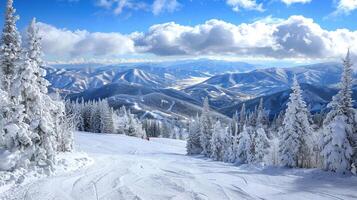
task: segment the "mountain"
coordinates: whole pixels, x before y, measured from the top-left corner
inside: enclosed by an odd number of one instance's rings
[[[183,91],[191,96],[195,99],[200,102],[204,102],[203,101],[206,96],[209,100],[209,104],[213,107],[216,108],[220,108],[228,106],[235,103],[240,102],[246,99],[248,97],[245,95],[243,95],[237,92],[231,91],[214,85],[204,84],[197,84],[199,85],[192,86],[185,89]]]
[[[165,87],[170,84],[165,79],[155,75],[143,71],[139,69],[131,69],[124,71],[121,69],[116,69],[108,70],[88,68],[78,69],[59,69],[57,70],[52,68],[48,70],[48,74],[46,77],[50,82],[53,88],[59,89],[63,93],[75,93],[84,91],[89,89],[98,88],[111,83],[121,83],[136,84],[150,87],[159,88]]]
[[[202,109],[202,104],[190,96],[182,92],[171,89],[159,89],[135,84],[121,83],[113,83],[94,89],[75,94],[68,95],[67,98],[72,100],[81,99],[86,101],[93,100],[103,99],[107,98],[111,106],[117,109],[123,106],[130,108],[133,113],[137,114],[141,117],[158,119],[169,118],[176,118],[185,119],[196,116],[196,115],[201,113]],[[227,117],[217,112],[213,111],[213,115],[226,121],[230,120]]]
[[[331,102],[332,98],[339,90],[335,88],[329,88],[322,86],[311,85],[306,83],[301,85],[303,98],[304,98],[310,111],[313,113],[319,112],[326,109],[328,103]],[[260,98],[263,98],[264,106],[271,118],[278,114],[282,111],[286,109],[286,105],[288,101],[291,92],[291,88],[286,90],[264,96],[252,99],[244,102],[245,103],[247,111],[253,111],[259,104]],[[232,117],[235,112],[240,112],[243,102],[241,102],[233,105],[218,109],[218,111],[228,116]],[[353,89],[353,94],[352,98],[356,101],[357,97],[357,85]],[[354,106],[357,107],[357,102],[355,101]]]
[[[246,63],[240,62],[217,61],[213,60],[202,59],[200,60],[190,60],[170,62],[144,63],[126,63],[115,65],[108,65],[88,63],[89,64],[67,64],[69,65],[59,64],[47,67],[47,75],[46,77],[52,85],[52,89],[68,94],[81,92],[89,89],[98,88],[104,85],[112,83],[121,82],[133,83],[158,88],[164,88],[169,86],[173,87],[177,85],[180,85],[182,80],[187,79],[189,80],[196,77],[203,78],[208,78],[212,76],[229,72],[244,72],[255,69],[257,66]]]
[[[289,68],[279,68],[259,69],[244,73],[229,73],[212,77],[199,85],[212,85],[243,94],[255,96],[259,96],[271,94],[290,88],[294,74],[296,75],[300,83],[304,83],[328,87],[335,87],[340,80],[340,77],[342,73],[342,68],[340,64],[336,63],[321,63],[319,64]],[[353,75],[357,78],[357,73]]]

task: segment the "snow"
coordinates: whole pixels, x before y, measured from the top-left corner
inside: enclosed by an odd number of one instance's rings
[[[153,138],[149,141],[121,135],[114,135],[94,134],[78,132],[75,136],[78,151],[87,153],[95,162],[88,167],[69,173],[58,174],[51,177],[46,177],[33,182],[26,182],[20,185],[0,194],[0,199],[34,199],[38,200],[47,199],[75,200],[108,199],[176,199],[180,200],[191,199],[313,199],[356,199],[357,177],[339,175],[319,170],[314,170],[275,168],[259,168],[246,165],[242,166],[236,166],[203,158],[199,156],[186,156],[185,142],[177,140]]]

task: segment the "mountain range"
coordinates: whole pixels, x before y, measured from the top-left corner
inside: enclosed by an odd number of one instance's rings
[[[111,105],[115,108],[125,105],[142,117],[153,118],[164,118],[168,117],[179,118],[186,118],[194,116],[200,113],[204,98],[208,97],[215,116],[221,118],[231,117],[245,103],[248,110],[252,110],[257,106],[259,99],[263,98],[266,110],[273,116],[284,110],[289,96],[293,77],[296,76],[302,86],[304,98],[312,112],[318,112],[325,109],[328,103],[336,92],[342,71],[342,66],[338,63],[323,63],[305,66],[285,68],[267,68],[246,63],[204,60],[190,61],[130,64],[121,66],[111,65],[107,66],[99,65],[59,65],[46,68],[48,72],[47,79],[52,83],[52,89],[60,92],[68,98],[73,100],[78,99],[91,100],[108,98]],[[357,73],[353,74],[356,83]],[[355,91],[353,99],[357,99]],[[196,80],[202,80],[199,84]]]

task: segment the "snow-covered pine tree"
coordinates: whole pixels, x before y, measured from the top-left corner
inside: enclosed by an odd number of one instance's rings
[[[233,144],[235,136],[232,135],[231,130],[230,130],[227,128],[222,137],[223,145],[223,159],[221,159],[225,162],[231,162],[231,158],[233,153]]]
[[[198,115],[195,119],[191,119],[190,122],[189,129],[189,133],[187,141],[186,150],[187,148],[187,154],[190,155],[200,154],[202,151],[202,149],[200,141],[200,133],[201,135],[200,126],[199,118]]]
[[[322,150],[321,154],[322,154],[324,161],[324,169],[332,171],[342,173],[350,170],[353,160],[353,153],[356,153],[356,148],[354,151],[352,146],[356,144],[354,140],[357,133],[356,126],[356,111],[352,105],[352,65],[349,50],[343,62],[344,67],[340,85],[341,88],[337,95],[334,96],[332,101],[328,106],[331,110],[327,115],[323,123],[323,127]]]
[[[212,120],[210,114],[209,102],[207,96],[204,100],[202,114],[200,119],[201,125],[200,127],[201,131],[200,142],[201,140],[201,145],[203,149],[202,153],[207,157],[209,157],[211,154],[211,145],[212,131],[213,133],[212,126]]]
[[[32,65],[32,77],[36,78],[33,80],[28,79],[28,84],[32,84],[32,87],[27,87],[28,92],[27,101],[25,105],[25,111],[32,121],[30,124],[34,132],[38,134],[43,141],[39,144],[39,148],[43,148],[48,155],[50,151],[56,150],[59,151],[71,151],[73,148],[73,121],[66,115],[65,106],[61,98],[55,99],[51,98],[48,94],[48,90],[49,82],[44,77],[46,76],[46,72],[43,68],[41,44],[41,39],[39,35],[39,30],[36,24],[36,20],[33,18],[27,30],[27,47],[26,49],[27,57]],[[61,139],[56,145],[52,139],[54,138]],[[47,140],[50,142],[42,142]]]
[[[301,90],[298,82],[295,75],[293,82],[292,91],[290,96],[282,126],[280,132],[281,137],[280,144],[280,151],[281,165],[289,167],[311,167],[311,162],[312,143],[312,131],[309,122],[308,115],[308,111],[305,103],[302,97]]]
[[[257,113],[256,127],[254,127],[254,132],[256,132],[252,135],[254,138],[254,161],[255,163],[266,164],[266,158],[269,153],[270,143],[269,139],[268,138],[267,129],[268,119],[265,112],[263,104],[263,98],[261,98],[260,101],[258,108]]]
[[[255,147],[254,156],[254,162],[260,164],[267,164],[266,160],[268,153],[269,155],[270,142],[267,136],[266,132],[263,128],[258,126],[256,130],[256,132],[254,142]]]
[[[220,121],[218,119],[217,121],[213,127],[213,132],[211,140],[211,154],[210,156],[213,160],[218,161],[223,161],[224,151],[224,143],[223,138],[225,130],[222,126]]]
[[[97,133],[102,133],[102,114],[101,105],[101,100],[97,101],[95,101],[91,102],[90,106],[91,106],[90,110],[89,127],[90,132]]]
[[[16,22],[19,18],[15,13],[16,11],[13,6],[13,0],[7,0],[5,18],[3,32],[1,37],[0,56],[0,63],[2,78],[1,82],[1,86],[4,91],[8,92],[10,91],[11,83],[18,69],[22,55],[21,38],[16,26]]]
[[[245,103],[243,103],[239,116],[238,130],[238,134],[243,131],[244,125],[246,124],[246,120],[247,116],[246,114]]]
[[[107,99],[100,101],[99,103],[100,121],[100,125],[101,133],[114,133],[114,128],[113,115],[113,111],[111,107],[110,107]]]
[[[263,98],[260,98],[260,101],[257,112],[257,121],[256,119],[257,126],[259,126],[263,128],[266,128],[268,124],[268,116],[266,115],[266,111],[265,111],[263,102]]]
[[[244,126],[243,129],[243,131],[239,134],[238,138],[238,142],[236,148],[234,149],[236,154],[236,161],[234,162],[237,162],[241,164],[245,163],[249,163],[253,158],[252,145],[252,132],[251,127]]]
[[[126,132],[126,135],[131,136],[136,136],[136,126],[134,116],[132,115],[130,110],[129,109],[127,113],[128,119],[128,128]]]
[[[125,134],[128,128],[128,123],[129,121],[127,112],[125,106],[123,106],[119,109],[120,110],[116,112],[118,117],[114,122],[118,133],[121,134]]]
[[[239,125],[238,112],[235,112],[235,113],[232,118],[232,120],[230,124],[230,132],[232,136],[234,136],[238,134],[239,132]]]

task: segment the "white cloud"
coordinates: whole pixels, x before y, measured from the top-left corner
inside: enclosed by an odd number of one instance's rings
[[[40,29],[42,34],[44,50],[48,58],[66,59],[93,58],[97,59],[120,58],[127,57],[132,55],[145,57],[154,55],[160,58],[169,57],[183,57],[216,56],[249,57],[276,59],[321,59],[340,58],[344,56],[347,48],[350,48],[353,53],[357,55],[357,31],[351,31],[347,29],[339,29],[331,31],[322,28],[311,19],[300,16],[292,16],[287,19],[276,19],[272,20],[262,19],[252,23],[244,23],[237,25],[214,19],[195,26],[184,26],[173,22],[154,25],[147,31],[143,33],[136,32],[129,35],[123,35],[119,33],[91,33],[87,31],[71,31],[63,29],[59,29],[49,25],[44,24],[40,24]]]
[[[135,51],[134,44],[130,37],[123,35],[119,33],[91,33],[87,31],[83,30],[71,31],[64,29],[59,29],[53,26],[46,24],[42,23],[38,23],[39,28],[42,39],[42,43],[43,49],[46,54],[47,58],[52,59],[61,59],[63,60],[75,58],[80,58],[99,57],[104,58],[114,56],[118,56],[136,52]]]
[[[176,10],[180,7],[180,4],[175,0],[155,0],[152,6],[152,11],[154,15],[157,15],[165,11],[172,12]]]
[[[336,11],[332,14],[338,15],[336,14],[351,14],[349,13],[357,9],[357,0],[338,0],[337,7]]]
[[[306,4],[304,3],[309,3],[313,0],[280,0],[287,5],[296,4],[294,3],[299,3]]]
[[[251,56],[256,56],[276,58],[321,58],[338,57],[344,54],[347,48],[350,47],[357,52],[357,32],[352,32],[346,29],[341,29],[334,31],[328,31],[323,29],[311,19],[306,18],[302,16],[293,16],[285,20],[276,20],[272,21],[263,19],[250,24],[244,24],[236,25],[218,20],[211,20],[199,25],[193,27],[189,26],[182,26],[175,23],[168,23],[156,25],[151,27],[148,32],[134,39],[138,50],[142,52],[149,52],[159,56],[178,55],[228,55]]]
[[[259,4],[255,1],[257,0],[226,0],[226,3],[230,6],[231,6],[233,10],[237,12],[241,10],[239,9],[253,10],[262,11],[260,12],[264,11],[263,4],[261,3]]]

